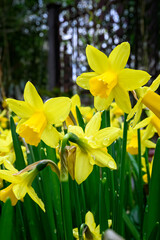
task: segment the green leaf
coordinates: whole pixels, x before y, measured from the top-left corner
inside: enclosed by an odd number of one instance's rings
[[[154,227],[157,222],[160,222],[160,184],[159,185],[160,181],[160,137],[157,142],[153,163],[152,174],[150,182],[149,190],[150,188],[148,203],[148,212],[147,229],[147,240],[150,235]]]
[[[20,170],[24,168],[25,168],[25,163],[23,153],[21,147],[20,141],[19,140],[17,132],[16,134],[16,129],[14,121],[12,117],[10,117],[10,124],[12,136],[14,149],[15,150],[16,160],[15,165],[18,170]]]
[[[3,240],[8,240],[12,239],[12,235],[13,221],[13,208],[11,204],[11,200],[9,199],[7,199],[7,200],[3,206],[2,208],[2,212],[0,220],[0,239]]]
[[[132,222],[129,217],[126,213],[124,209],[123,212],[123,219],[126,225],[130,231],[133,236],[135,240],[140,240],[140,235],[136,228]]]
[[[79,125],[84,131],[85,129],[85,124],[81,113],[78,107],[76,105],[76,112]]]
[[[158,238],[159,226],[159,222],[157,222],[153,228],[153,229],[148,239],[149,240],[153,240],[154,238],[154,240],[158,239],[157,236]]]

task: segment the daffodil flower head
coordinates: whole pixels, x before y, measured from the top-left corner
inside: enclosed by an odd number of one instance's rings
[[[79,126],[71,126],[71,124],[68,128],[68,132],[74,134],[78,137],[76,142],[71,144],[76,146],[76,151],[77,152],[73,151],[75,158],[74,156],[75,162],[75,180],[76,180],[78,184],[82,183],[89,175],[92,171],[95,164],[102,167],[109,167],[110,169],[114,169],[118,168],[114,160],[111,156],[107,151],[106,147],[108,146],[120,136],[120,134],[121,130],[118,128],[110,127],[99,130],[101,125],[101,113],[97,112],[86,125],[85,131]],[[69,162],[68,160],[68,164],[70,164]],[[73,162],[72,165],[73,167]]]
[[[85,232],[83,237],[84,237],[85,240],[101,240],[100,228],[98,224],[97,228],[96,225],[93,214],[92,214],[89,210],[85,216],[85,223],[87,226],[86,232]],[[77,239],[79,239],[78,228],[74,228],[76,229],[73,229],[73,236]]]
[[[37,146],[41,139],[48,145],[52,147],[57,147],[60,136],[58,132],[52,125],[62,123],[67,117],[69,113],[71,106],[71,102],[69,98],[65,97],[61,97],[53,98],[48,100],[44,103],[31,82],[27,82],[24,91],[24,101],[22,101],[11,99],[6,100],[9,106],[12,110],[14,112],[21,118],[17,126],[17,131],[21,137],[23,137],[27,143]]]
[[[108,57],[103,53],[97,49],[90,45],[87,46],[86,51],[87,58],[89,65],[94,72],[85,73],[81,74],[77,79],[77,84],[82,88],[90,90],[91,94],[95,97],[94,102],[95,108],[98,110],[102,110],[107,109],[114,99],[119,107],[125,112],[129,113],[131,109],[131,105],[129,96],[128,91],[131,91],[140,87],[147,83],[150,78],[150,76],[146,71],[128,69],[128,68],[124,69],[127,63],[130,53],[130,46],[128,42],[124,42],[120,44],[115,48],[113,50]]]
[[[10,163],[6,161],[5,168],[6,166],[7,170],[0,170],[0,178],[1,178],[11,183],[9,186],[4,189],[0,191],[0,200],[4,202],[5,202],[7,198],[10,198],[11,200],[12,205],[15,205],[19,199],[20,200],[23,201],[23,199],[27,193],[32,199],[34,201],[38,204],[43,211],[45,211],[44,205],[42,201],[37,195],[31,185],[33,181],[37,175],[42,169],[48,165],[52,168],[51,169],[59,175],[59,171],[57,167],[52,161],[48,160],[44,160],[37,162],[28,166],[24,169],[18,172],[18,170],[13,167]]]

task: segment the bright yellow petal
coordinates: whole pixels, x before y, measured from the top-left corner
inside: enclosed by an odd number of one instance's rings
[[[73,234],[74,238],[79,239],[79,237],[78,228],[74,228],[73,230]]]
[[[87,90],[89,90],[90,89],[89,80],[93,77],[97,76],[98,74],[94,72],[88,72],[81,74],[76,80],[77,85]]]
[[[13,176],[13,172],[6,170],[0,170],[0,178],[1,178],[9,182],[14,182],[12,183],[17,182],[17,180],[15,176]]]
[[[95,132],[94,139],[97,143],[98,145],[99,143],[102,147],[111,145],[113,142],[114,141],[119,137],[121,137],[121,131],[122,133],[121,129],[113,127],[109,127],[102,129],[96,133]]]
[[[151,87],[150,85],[151,90],[155,92],[159,86],[160,84],[160,73],[157,78],[152,82]]]
[[[134,90],[146,84],[151,77],[147,72],[140,70],[127,69],[123,69],[118,75],[118,84],[124,88],[125,89],[129,91]]]
[[[131,105],[129,95],[127,91],[121,87],[117,85],[113,90],[113,95],[114,93],[115,100],[117,104],[125,113],[129,113],[131,110]]]
[[[151,117],[147,117],[149,118],[146,118],[137,124],[134,128],[135,129],[143,128],[148,125],[151,121]]]
[[[130,46],[128,42],[123,42],[113,49],[114,50],[110,53],[109,58],[112,68],[115,72],[118,72],[124,68],[128,60],[130,53]]]
[[[92,136],[100,129],[101,123],[101,113],[99,112],[97,112],[91,119],[87,124],[85,130],[85,135],[88,136]]]
[[[71,100],[67,97],[56,97],[58,98],[53,98],[46,101],[44,105],[44,109],[48,122],[50,122],[52,124],[58,124],[64,121],[67,117],[70,111],[71,107]]]
[[[7,100],[6,98],[7,104],[8,104],[10,109],[20,117],[23,118],[29,118],[34,112],[34,111],[26,102],[13,99],[8,98]]]
[[[149,108],[159,119],[160,117],[160,96],[156,93],[151,90],[149,90],[142,99],[143,104]]]
[[[85,137],[84,136],[84,133],[82,128],[79,126],[75,126],[69,125],[68,130],[68,132],[74,133],[76,135],[81,138]]]
[[[114,160],[111,156],[111,155],[107,153],[107,152],[102,149],[92,149],[90,152],[91,156],[93,157],[91,163],[94,164],[99,165],[97,166],[107,167],[111,169],[117,169],[117,166]]]
[[[94,97],[94,105],[95,107],[98,111],[107,110],[111,104],[113,100],[113,92],[111,92],[107,99],[99,97],[99,96]]]
[[[134,118],[132,123],[132,127],[136,127],[135,126],[139,120],[140,119],[143,108],[143,104],[140,104],[138,109],[137,110],[137,111]]]
[[[13,187],[13,192],[18,200],[22,199],[23,197],[24,199],[25,194],[26,196],[27,190],[27,185],[23,184],[15,184]]]
[[[78,184],[80,184],[89,176],[93,169],[93,165],[91,163],[90,165],[91,156],[87,154],[88,153],[82,151],[77,147],[76,151],[76,155],[75,170],[75,180],[76,180]]]
[[[28,187],[27,191],[29,196],[31,197],[33,201],[37,203],[44,212],[45,212],[45,210],[44,203],[42,201],[37,195],[34,189],[30,186],[31,187]]]
[[[94,71],[99,74],[101,74],[109,70],[110,68],[110,64],[108,58],[105,54],[94,47],[90,45],[87,45],[86,52],[86,54],[89,65],[93,71]]]
[[[81,103],[80,98],[78,94],[75,94],[71,99],[72,103],[72,107],[78,106],[79,108],[81,105]]]
[[[156,146],[156,144],[149,140],[145,140],[145,144],[144,142],[145,146],[145,147],[150,148],[155,148]]]
[[[140,105],[142,105],[141,101],[142,103],[142,99],[140,98],[134,107],[130,112],[127,118],[127,121],[129,121],[134,115],[137,111],[139,109]]]
[[[93,233],[96,227],[96,224],[95,223],[93,214],[92,214],[89,210],[85,216],[85,224],[87,224],[87,225],[92,233]]]
[[[42,140],[49,146],[54,148],[57,147],[58,143],[60,139],[60,135],[59,133],[52,125],[48,124],[44,130],[41,136],[41,140]]]
[[[38,109],[42,109],[43,107],[43,102],[36,89],[33,84],[32,84],[29,80],[26,84],[24,91],[24,99],[26,103],[27,103],[31,106],[36,110]]]

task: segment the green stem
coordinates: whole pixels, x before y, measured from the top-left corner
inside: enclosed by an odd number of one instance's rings
[[[118,219],[119,223],[118,224],[118,230],[119,234],[123,236],[124,234],[124,225],[123,216],[124,200],[125,182],[125,164],[126,154],[127,136],[127,132],[128,124],[126,120],[127,119],[127,115],[125,112],[124,117],[124,126],[123,133],[122,150],[121,158],[120,175],[120,185],[119,200],[119,204]]]
[[[138,163],[139,169],[138,184],[139,200],[139,209],[140,219],[141,229],[142,231],[142,227],[143,213],[143,188],[142,179],[141,160],[141,140],[140,129],[137,130],[138,138]]]
[[[148,154],[148,149],[146,149],[145,154],[145,161],[147,173],[148,185],[150,184],[150,174],[149,167]]]

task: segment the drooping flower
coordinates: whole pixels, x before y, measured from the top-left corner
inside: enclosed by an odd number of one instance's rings
[[[45,211],[44,205],[40,198],[37,195],[31,185],[34,179],[37,175],[40,172],[35,168],[28,172],[20,172],[12,166],[9,163],[8,166],[8,170],[0,170],[0,178],[12,183],[10,185],[2,190],[0,190],[0,200],[4,202],[5,202],[7,198],[10,198],[13,206],[17,203],[18,200],[23,200],[24,196],[25,198],[26,193],[38,204],[43,211]]]
[[[69,113],[71,106],[71,102],[69,98],[65,97],[59,97],[50,99],[43,104],[43,102],[32,83],[27,81],[24,91],[24,101],[22,101],[11,99],[6,100],[9,106],[18,116],[22,118],[17,126],[17,131],[20,136],[25,139],[26,143],[37,146],[42,139],[47,145],[53,147],[57,147],[60,136],[56,128],[51,125],[58,124],[64,121],[67,117]]]
[[[140,87],[147,83],[150,78],[150,76],[147,72],[139,70],[135,70],[126,68],[124,69],[127,63],[130,53],[130,46],[128,42],[124,42],[113,49],[108,58],[106,55],[90,45],[87,46],[86,51],[87,58],[89,65],[94,72],[89,72],[81,74],[77,79],[77,84],[82,88],[90,90],[91,94],[95,97],[95,106],[97,110],[102,110],[107,109],[113,100],[114,99],[119,107],[125,112],[129,113],[131,109],[131,105],[129,96],[128,91],[131,91]]]
[[[120,136],[121,130],[118,128],[110,127],[99,130],[100,129],[101,121],[101,116],[100,112],[97,112],[87,124],[85,129],[85,133],[83,130],[80,126],[71,126],[71,124],[68,128],[68,132],[74,134],[78,137],[78,141],[75,144],[71,143],[76,146],[76,154],[74,150],[73,152],[75,157],[74,169],[75,168],[74,172],[75,176],[74,177],[78,184],[82,183],[89,175],[92,171],[93,169],[93,165],[95,164],[102,167],[109,167],[110,169],[114,169],[118,168],[114,160],[111,156],[107,151],[106,147],[108,146]],[[69,157],[72,158],[72,156]]]

